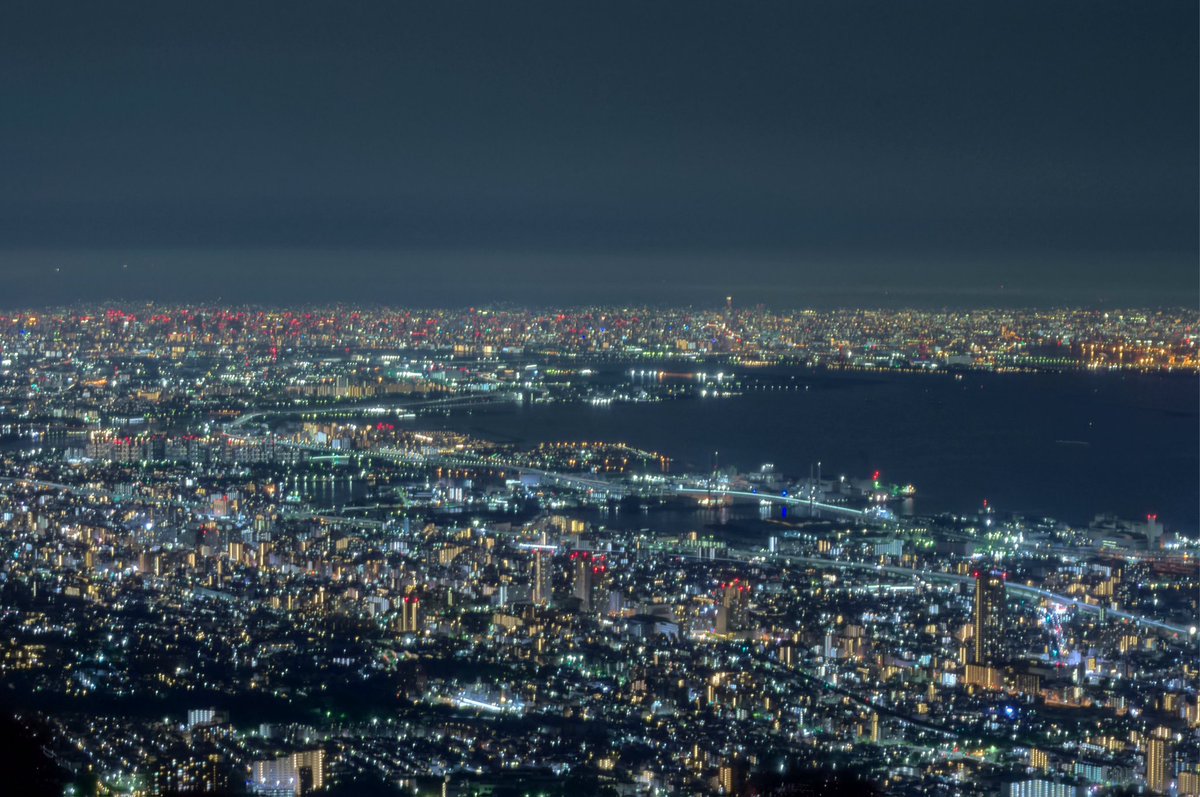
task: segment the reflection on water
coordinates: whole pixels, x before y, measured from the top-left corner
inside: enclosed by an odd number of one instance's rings
[[[1128,519],[1155,512],[1173,527],[1194,531],[1200,524],[1196,487],[1200,480],[1200,411],[1200,381],[1193,378],[1152,375],[968,373],[961,379],[914,375],[824,375],[804,391],[749,391],[737,397],[598,406],[571,404],[537,404],[411,421],[413,428],[441,427],[520,445],[580,439],[622,442],[673,457],[673,472],[711,469],[713,451],[720,450],[720,463],[746,472],[770,461],[783,473],[803,477],[821,459],[826,476],[864,477],[879,469],[885,481],[916,484],[916,501],[892,508],[898,512],[974,512],[985,498],[1001,512],[1014,511],[1083,523],[1099,512],[1113,512]]]
[[[791,524],[806,521],[810,517],[806,508],[740,503],[717,507],[689,507],[685,504],[677,503],[632,511],[617,504],[573,510],[567,514],[606,528],[635,531],[646,529],[662,534],[676,535],[691,532],[741,538],[779,533]]]
[[[285,494],[321,509],[358,505],[372,502],[378,496],[378,488],[372,485],[365,479],[349,475],[298,476],[285,480],[282,484]]]

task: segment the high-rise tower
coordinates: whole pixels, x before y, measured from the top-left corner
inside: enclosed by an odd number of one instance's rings
[[[409,593],[404,596],[401,605],[400,629],[401,633],[419,634],[422,630],[422,624],[420,600],[417,594]]]
[[[1164,727],[1158,727],[1147,741],[1146,748],[1146,785],[1152,792],[1165,793],[1169,791],[1174,775],[1174,750],[1170,738],[1170,730]]]
[[[716,633],[725,634],[743,630],[746,624],[750,596],[749,585],[736,578],[732,583],[721,584],[721,603],[717,608]]]
[[[580,602],[580,611],[591,612],[601,607],[598,599],[598,588],[607,571],[607,564],[605,555],[595,555],[587,551],[577,551],[570,554],[574,565],[573,594]]]
[[[540,606],[548,606],[552,602],[553,592],[553,560],[550,551],[546,549],[545,534],[542,538],[542,547],[536,548],[534,555],[533,590],[533,603]]]
[[[573,552],[571,556],[574,564],[574,570],[572,591],[574,596],[580,600],[580,611],[589,612],[593,609],[595,590],[595,569],[592,556],[588,551]]]
[[[975,571],[974,629],[974,664],[991,665],[1003,658],[1006,590],[1005,585],[1005,575],[997,571]]]

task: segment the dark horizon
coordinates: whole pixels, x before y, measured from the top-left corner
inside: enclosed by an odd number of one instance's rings
[[[838,4],[557,5],[413,7],[371,2],[348,9],[309,3],[54,9],[53,3],[9,3],[0,39],[0,91],[7,105],[0,146],[7,156],[0,196],[0,304],[28,306],[105,299],[275,302],[365,301],[466,305],[497,301],[578,305],[594,301],[692,303],[733,292],[751,303],[942,306],[1149,305],[1194,306],[1200,303],[1196,3],[1014,3]]]
[[[663,794],[1200,794],[1200,447],[1200,5],[1194,0],[754,0],[564,0],[96,2],[8,0],[0,5],[0,764],[37,794],[510,795],[652,797]]]
[[[1029,262],[1022,276],[1001,285],[923,284],[919,278],[922,261],[894,263],[868,259],[834,266],[827,255],[797,261],[815,264],[801,279],[788,278],[789,260],[781,257],[755,260],[733,256],[578,255],[423,252],[257,251],[230,253],[181,251],[146,253],[131,252],[88,253],[72,252],[0,253],[0,272],[6,276],[0,310],[111,303],[216,304],[286,307],[300,305],[347,305],[446,308],[504,305],[523,307],[636,306],[718,306],[731,294],[740,306],[819,309],[862,308],[937,310],[1038,309],[1066,307],[1112,309],[1196,309],[1200,291],[1165,290],[1152,286],[1095,285],[1086,278],[1085,264],[1059,264],[1061,282],[1036,278],[1054,264],[1045,255]],[[1161,262],[1154,258],[1129,258],[1131,273],[1141,273]],[[570,281],[556,272],[574,267]]]

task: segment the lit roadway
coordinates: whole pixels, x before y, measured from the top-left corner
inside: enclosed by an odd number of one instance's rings
[[[206,507],[199,502],[154,498],[136,494],[122,495],[106,489],[33,479],[0,476],[0,484],[22,485],[35,488],[56,490],[62,492],[107,499],[115,503],[126,501],[135,504],[162,506],[175,506],[204,516]],[[284,511],[283,516],[289,519],[311,519],[330,523],[345,524],[382,529],[386,524],[380,521],[307,512],[290,512]]]
[[[752,558],[764,556],[772,559],[824,567],[882,572],[908,578],[922,578],[960,583],[972,583],[972,577],[936,571],[921,570],[856,562],[730,549],[732,553],[741,554],[729,560],[743,563]],[[1086,613],[1099,614],[1104,610],[1110,616],[1183,637],[1196,636],[1196,629],[1173,624],[1115,609],[1109,609],[1036,587],[1010,582],[1006,588],[1011,593],[1032,596],[1068,606],[1073,606]],[[809,505],[822,510],[835,511],[862,517],[865,513],[860,510],[787,496],[740,491],[700,488],[676,487],[676,493],[699,495],[727,495],[771,501],[793,505]],[[91,495],[119,500],[119,496],[109,490],[22,478],[0,477],[0,483],[19,484]],[[537,475],[574,486],[582,486],[588,489],[612,489],[615,485],[605,480],[560,474],[529,468],[510,467],[515,471]],[[369,455],[394,460],[417,458],[429,465],[429,458],[398,451],[360,452],[356,455]],[[463,460],[448,458],[438,458],[442,464],[460,467],[506,467],[481,461]],[[180,501],[166,501],[131,495],[132,500],[143,503],[172,504],[190,509],[196,508]],[[341,518],[322,518],[333,521]]]
[[[57,490],[63,492],[99,498],[104,498],[116,503],[126,500],[138,504],[162,506],[174,506],[191,510],[195,510],[199,504],[194,505],[178,499],[164,499],[136,494],[120,494],[107,489],[25,478],[0,476],[0,484],[24,485],[35,488]]]
[[[349,455],[418,464],[457,467],[491,467],[537,476],[563,486],[585,489],[612,495],[624,494],[621,487],[605,479],[558,473],[533,468],[497,463],[470,457],[427,456],[394,449],[377,449],[373,451],[353,451]],[[779,503],[790,506],[801,506],[858,517],[867,517],[866,511],[792,496],[717,488],[676,486],[674,490],[677,494],[707,496],[726,496]],[[967,583],[973,581],[970,577],[955,574],[809,557],[769,554],[773,558],[825,567],[871,570],[907,577]],[[1068,606],[1074,606],[1085,613],[1098,614],[1106,608],[1035,587],[1010,582],[1006,587],[1011,592],[1045,599]],[[1184,637],[1196,635],[1196,630],[1115,609],[1106,609],[1108,615]],[[113,494],[104,490],[24,479],[0,478],[0,481],[84,492],[114,498]],[[327,454],[328,449],[294,443],[289,446]]]
[[[968,584],[974,580],[970,577],[956,574],[810,557],[735,551],[742,554],[730,560],[744,563],[747,559],[764,555],[773,559],[824,567],[882,572],[909,578],[922,578]],[[727,495],[765,500],[792,505],[810,505],[818,509],[835,511],[862,517],[865,513],[860,510],[787,496],[741,491],[678,487],[675,492],[698,495]],[[1103,607],[1036,587],[1011,582],[1006,585],[1009,592],[1046,599],[1064,605],[1073,606],[1086,613],[1099,614]],[[121,497],[108,490],[22,478],[0,477],[0,483],[19,484],[104,497],[114,501]],[[1185,637],[1196,635],[1196,630],[1115,609],[1106,609],[1109,616],[1134,622],[1140,625]],[[612,483],[602,480],[561,474],[530,468],[510,467],[515,471],[536,475],[574,486],[583,486],[589,489],[612,489]],[[440,463],[458,467],[505,467],[484,462],[446,457],[438,458]],[[353,452],[359,455],[370,454],[387,459],[408,461],[413,456],[403,452],[377,452]],[[196,508],[180,501],[166,501],[131,495],[132,500],[143,503],[172,504],[191,509]],[[321,517],[331,521],[342,521],[339,517]],[[425,464],[429,464],[429,458],[417,455]]]
[[[691,495],[720,496],[727,496],[739,498],[755,499],[792,506],[800,506],[849,515],[856,517],[866,517],[867,513],[863,510],[796,497],[779,494],[734,490],[717,487],[677,487],[675,492]]]
[[[879,572],[910,578],[921,578],[959,583],[973,583],[972,577],[936,571],[922,570],[822,558],[749,551],[730,550],[735,554],[730,560],[744,563],[751,558],[760,557],[821,567]],[[1008,581],[1006,588],[1007,592],[1045,599],[1064,605],[1076,607],[1085,613],[1098,614],[1105,608],[1035,587]],[[1195,635],[1197,630],[1164,622],[1151,618],[1113,609],[1105,609],[1108,616],[1131,621],[1137,624],[1180,636],[1186,637]]]

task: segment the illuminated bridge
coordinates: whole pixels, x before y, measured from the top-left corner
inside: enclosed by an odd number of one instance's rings
[[[682,494],[715,497],[725,496],[771,502],[788,506],[808,507],[815,509],[837,513],[855,517],[868,517],[868,513],[862,510],[788,495],[736,490],[717,487],[690,487],[680,486],[675,488],[675,492]]]

